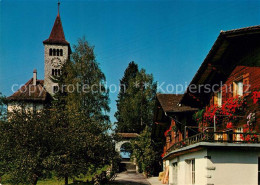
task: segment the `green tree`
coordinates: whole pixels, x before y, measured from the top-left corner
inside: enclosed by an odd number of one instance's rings
[[[0,93],[0,124],[4,123],[6,120],[6,98],[3,96],[2,95],[1,91]],[[0,160],[0,161],[0,184],[2,180],[1,178],[3,174],[4,176],[4,169],[1,168],[3,165],[4,167],[4,162]]]
[[[139,72],[138,65],[133,61],[129,63],[128,66],[125,71],[124,74],[123,78],[120,81],[120,86],[119,99],[124,97],[126,95],[125,92],[127,88],[128,90],[128,88],[130,84],[129,84],[131,79],[135,78],[138,72]]]
[[[62,75],[59,77],[54,79],[59,85],[59,91],[55,94],[52,109],[52,122],[57,125],[61,125],[59,132],[60,137],[57,139],[56,144],[59,149],[54,152],[50,159],[51,161],[55,161],[52,167],[59,177],[65,177],[65,184],[68,184],[68,177],[74,178],[81,174],[91,173],[97,169],[109,164],[114,156],[112,138],[107,131],[111,126],[107,113],[109,110],[108,102],[109,104],[108,91],[105,87],[105,75],[104,75],[95,59],[94,48],[90,46],[84,38],[83,39],[79,39],[78,44],[74,47],[75,51],[72,55],[72,60],[67,62],[62,69]]]
[[[116,153],[114,152],[113,139],[108,132],[111,126],[107,113],[109,110],[108,102],[109,104],[108,92],[105,86],[105,77],[95,59],[94,50],[84,39],[80,39],[77,45],[74,47],[75,51],[72,55],[72,60],[66,62],[62,68],[62,72],[61,76],[52,79],[58,83],[59,89],[54,96],[49,108],[45,107],[42,111],[34,112],[17,108],[8,114],[8,120],[0,120],[0,169],[10,176],[10,184],[36,184],[39,178],[44,178],[48,176],[50,172],[54,172],[59,178],[65,178],[65,184],[68,184],[68,177],[74,178],[82,174],[92,173],[108,164],[111,164],[111,160],[115,158]],[[21,103],[20,107],[24,107]]]
[[[151,137],[151,131],[153,120],[153,112],[156,93],[156,84],[153,80],[153,76],[150,74],[146,74],[145,70],[141,69],[140,71],[131,64],[126,70],[125,74],[122,81],[127,82],[127,87],[124,92],[125,93],[120,92],[118,97],[117,106],[118,110],[115,116],[118,120],[117,125],[117,132],[126,132],[141,133],[140,137],[132,141],[132,147],[123,148],[123,150],[132,152],[131,158],[136,160],[139,167],[140,172],[148,173],[148,175],[156,173],[156,169],[160,160],[160,155],[157,151],[158,146],[154,143]]]
[[[48,118],[49,112],[44,110],[39,112],[34,113],[28,109],[22,111],[18,108],[8,113],[8,120],[2,120],[0,123],[0,151],[1,171],[10,176],[9,181],[12,184],[37,184],[38,178],[46,176],[48,172],[46,164],[47,163],[46,159],[50,154],[53,143],[53,125],[49,122]]]
[[[124,103],[127,98],[129,98],[129,94],[126,93],[127,90],[130,84],[130,80],[136,77],[137,73],[139,72],[138,67],[138,65],[133,61],[131,62],[130,62],[124,73],[124,75],[122,79],[120,81],[120,90],[118,95],[117,104],[117,111],[115,114],[117,121],[116,126],[117,124],[117,131],[120,132],[127,132],[127,126],[124,122],[121,113],[124,108]]]
[[[157,164],[159,159],[160,161],[160,151],[157,151],[156,148],[156,143],[154,143],[151,137],[151,127],[150,129],[147,125],[146,127],[140,135],[140,136],[131,142],[133,150],[133,152],[131,158],[136,160],[138,166],[139,172],[143,172],[148,176],[150,176],[154,174],[157,170]]]
[[[6,115],[6,103],[7,103],[6,99],[2,94],[0,91],[0,120],[5,119]]]
[[[134,78],[129,78],[129,85],[125,92],[125,98],[120,100],[120,106],[118,111],[120,116],[120,122],[117,123],[117,132],[131,132],[140,133],[147,126],[151,127],[153,116],[154,101],[156,93],[156,84],[153,80],[153,76],[150,74],[146,74],[145,70],[141,69]]]

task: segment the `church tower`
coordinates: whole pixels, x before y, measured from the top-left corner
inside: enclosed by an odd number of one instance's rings
[[[55,21],[50,35],[48,39],[43,41],[44,47],[44,66],[45,64],[44,71],[44,84],[46,91],[52,95],[54,94],[56,87],[57,89],[57,84],[52,82],[51,76],[57,76],[61,74],[61,66],[68,60],[70,56],[71,50],[69,42],[66,41],[63,29],[59,11],[59,7],[60,3],[58,3],[58,14]]]

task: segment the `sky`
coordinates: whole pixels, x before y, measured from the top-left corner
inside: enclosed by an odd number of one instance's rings
[[[88,42],[95,47],[95,53],[101,69],[106,76],[108,86],[112,84],[118,85],[129,62],[134,61],[149,74],[153,74],[155,80],[161,88],[157,90],[162,93],[176,93],[171,87],[176,87],[176,84],[188,85],[214,43],[221,30],[228,30],[251,26],[260,25],[260,1],[222,0],[214,1],[196,0],[182,1],[150,0],[102,0],[61,0],[60,14],[66,39],[73,46],[79,38],[85,37]],[[57,0],[0,0],[0,92],[7,97],[12,94],[11,88],[13,84],[25,84],[32,76],[33,68],[38,70],[38,79],[44,79],[44,47],[42,41],[48,38],[57,15]],[[111,121],[115,121],[114,115],[116,107],[117,92],[110,93]]]

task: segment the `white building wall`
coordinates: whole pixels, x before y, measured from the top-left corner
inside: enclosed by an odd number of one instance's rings
[[[248,148],[240,149],[236,149],[227,147],[223,149],[219,148],[202,149],[204,150],[191,153],[188,153],[174,158],[174,159],[166,161],[166,166],[169,165],[169,185],[191,185],[191,178],[186,160],[195,159],[195,185],[258,185],[258,157],[260,157],[260,150],[257,150]],[[173,164],[173,163],[177,162],[177,183],[173,181],[174,179]]]
[[[212,178],[208,179],[210,184],[219,185],[258,185],[258,157],[260,156],[260,152],[256,150],[252,149],[250,150],[245,148],[244,150],[240,149],[241,150],[235,149],[211,149],[208,151],[208,155],[211,156],[211,162],[215,169],[209,170],[210,175],[211,173]]]
[[[189,185],[191,180],[191,176],[189,176],[190,174],[187,170],[188,165],[186,161],[186,160],[195,159],[195,180],[196,184],[203,184],[205,185],[207,182],[207,176],[206,178],[207,172],[206,168],[207,164],[207,160],[209,160],[203,157],[207,155],[207,151],[206,150],[202,150],[200,151],[188,154],[182,155],[170,161],[171,166],[170,170],[169,179],[169,184],[176,185],[174,184],[183,185]],[[175,182],[173,182],[174,177],[173,176],[173,169],[172,164],[175,162],[177,162],[177,183]]]

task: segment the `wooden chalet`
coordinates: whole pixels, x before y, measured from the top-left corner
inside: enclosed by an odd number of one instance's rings
[[[184,117],[179,116],[180,112],[176,112],[170,116],[160,103],[162,102],[157,96],[157,109],[155,112],[155,124],[164,126],[164,130],[165,141],[164,152],[162,155],[165,165],[165,169],[168,173],[168,184],[231,184],[260,184],[260,114],[259,110],[260,86],[260,25],[228,31],[221,31],[217,39],[187,89],[184,95],[179,98],[178,105],[186,106],[197,109],[196,113],[189,113],[185,111]],[[189,133],[178,124],[182,124],[186,127],[191,125],[195,128]],[[183,135],[177,139],[173,138],[171,134],[173,130],[178,132]],[[177,108],[176,105],[170,105],[173,109]]]
[[[179,103],[183,95],[181,94],[157,94],[156,99],[154,115],[154,122],[152,132],[152,136],[155,141],[162,143],[162,147],[165,142],[164,152],[173,144],[182,140],[197,133],[193,131],[198,129],[195,124],[192,118],[192,116],[197,109],[189,106],[184,106]],[[194,129],[188,129],[192,127]],[[166,141],[165,139],[166,136]]]

